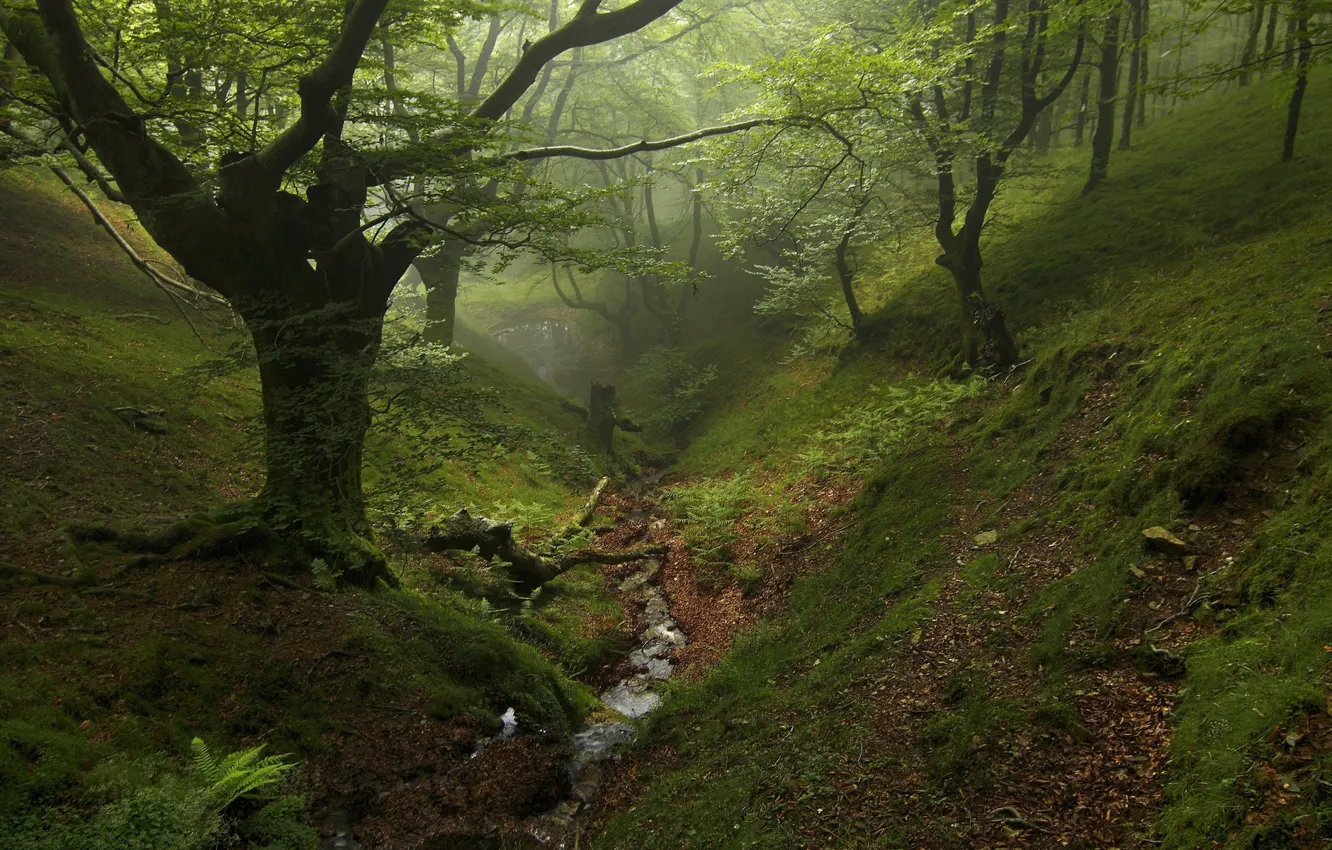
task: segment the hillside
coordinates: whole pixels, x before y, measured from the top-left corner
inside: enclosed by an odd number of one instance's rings
[[[8,848],[176,847],[225,835],[254,847],[315,847],[319,831],[346,831],[349,808],[361,831],[391,846],[443,831],[465,837],[522,819],[560,786],[561,744],[533,738],[471,758],[509,706],[552,730],[567,729],[585,716],[605,664],[626,637],[625,612],[598,571],[582,566],[550,584],[545,598],[518,611],[500,593],[492,606],[475,591],[494,592],[500,579],[471,556],[423,555],[412,538],[460,506],[519,520],[519,533],[539,537],[561,527],[582,504],[598,473],[595,458],[577,448],[582,425],[536,380],[474,355],[463,361],[454,397],[481,392],[449,427],[454,443],[481,446],[441,460],[427,430],[377,432],[366,471],[372,511],[403,587],[374,593],[326,594],[306,573],[289,577],[259,560],[219,551],[154,568],[75,540],[65,531],[77,522],[150,529],[253,493],[263,476],[257,469],[259,396],[254,369],[231,348],[242,339],[226,317],[187,311],[202,338],[91,222],[77,199],[42,171],[9,171],[0,179],[0,395],[5,407],[0,426],[0,620],[0,844]],[[266,808],[243,801],[224,827],[189,767],[196,735],[221,755],[258,744],[303,763],[298,784]],[[416,821],[402,821],[396,808],[440,795],[461,795],[461,803]],[[164,260],[114,205],[103,206],[146,257]],[[390,486],[386,472],[402,473],[408,487]],[[428,787],[403,789],[419,776],[431,777]]]
[[[112,245],[61,186],[37,170],[0,173],[0,505],[0,845],[22,849],[145,847],[364,848],[528,846],[537,837],[575,847],[1308,848],[1332,841],[1329,788],[1332,513],[1319,503],[1332,475],[1331,291],[1332,102],[1307,102],[1300,161],[1279,164],[1275,84],[1261,83],[1152,122],[1114,162],[1108,189],[1083,199],[1084,148],[1028,159],[1002,195],[986,256],[986,283],[1016,331],[1024,362],[999,376],[966,375],[956,360],[956,299],[924,236],[881,247],[864,278],[873,334],[862,344],[823,334],[794,352],[788,330],[745,318],[690,340],[690,356],[720,373],[670,469],[638,469],[670,446],[631,435],[614,461],[586,449],[582,423],[510,353],[472,328],[459,335],[470,356],[427,371],[444,418],[398,418],[388,391],[365,455],[369,512],[400,588],[332,589],[314,565],[294,572],[224,546],[186,559],[135,559],[67,531],[73,523],[150,529],[254,493],[262,477],[257,377],[239,331],[228,318],[178,312]],[[645,564],[582,565],[524,596],[484,558],[422,551],[427,529],[460,507],[517,522],[519,538],[568,550],[651,546]],[[300,764],[275,797],[218,802],[196,736],[219,756],[261,745]],[[476,317],[518,322],[552,307],[508,294],[470,305]],[[663,706],[637,720],[615,690],[665,658],[669,679],[629,694]],[[588,770],[589,732],[623,744],[623,757]],[[594,512],[573,523],[604,472],[619,476]],[[391,344],[411,339],[417,316],[390,312]],[[130,220],[105,206],[143,254],[164,262]]]
[[[695,537],[726,542],[712,557],[719,579],[751,587],[749,622],[734,650],[698,681],[678,685],[619,774],[620,786],[603,817],[598,847],[1323,847],[1332,835],[1326,768],[1332,737],[1327,707],[1332,595],[1327,507],[1332,379],[1327,365],[1332,169],[1316,152],[1332,141],[1332,112],[1326,99],[1308,103],[1306,158],[1277,163],[1279,117],[1267,85],[1195,106],[1138,132],[1133,151],[1115,154],[1110,190],[1082,199],[1083,152],[1056,151],[1045,164],[1057,174],[1016,180],[999,215],[1005,227],[987,250],[986,280],[1017,330],[1026,363],[995,381],[930,379],[948,368],[955,325],[953,296],[927,245],[883,254],[876,286],[879,334],[870,346],[804,357],[778,369],[758,348],[738,359],[759,374],[718,410],[676,467],[683,480],[670,495]],[[1143,532],[1160,526],[1182,540],[1153,549]]]

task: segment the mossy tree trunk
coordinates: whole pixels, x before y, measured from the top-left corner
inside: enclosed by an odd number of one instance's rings
[[[371,303],[339,302],[301,305],[266,301],[266,307],[242,306],[258,356],[264,410],[266,481],[256,504],[258,515],[293,545],[293,554],[304,561],[319,558],[351,584],[369,585],[385,574],[385,561],[373,545],[361,483],[364,446],[371,418],[367,396],[368,384],[379,345],[386,300],[376,299]]]

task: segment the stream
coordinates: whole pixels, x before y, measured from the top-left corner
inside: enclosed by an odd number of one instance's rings
[[[666,598],[657,581],[662,565],[658,558],[644,560],[644,566],[621,582],[618,589],[622,595],[637,594],[646,603],[638,646],[627,656],[633,672],[603,692],[600,697],[605,704],[627,720],[641,718],[661,705],[661,696],[651,689],[654,684],[669,679],[674,672],[676,651],[688,641],[671,616]],[[573,736],[573,755],[567,765],[572,791],[569,797],[543,816],[531,834],[542,845],[565,849],[576,831],[578,814],[594,800],[600,788],[605,763],[615,758],[616,749],[634,739],[637,730],[631,723],[620,720],[607,720],[591,724]]]

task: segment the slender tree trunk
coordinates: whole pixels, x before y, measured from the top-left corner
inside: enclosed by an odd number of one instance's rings
[[[1258,0],[1252,11],[1252,16],[1244,48],[1240,58],[1240,67],[1238,81],[1240,88],[1248,85],[1251,79],[1252,70],[1251,66],[1257,58],[1258,43],[1264,21],[1264,0]]]
[[[456,328],[456,308],[463,258],[466,252],[466,244],[456,241],[445,244],[434,256],[418,258],[415,263],[426,290],[426,323],[424,337],[426,341],[442,345],[452,345]]]
[[[847,307],[852,329],[856,336],[863,339],[864,333],[864,317],[859,307],[853,284],[856,274],[850,263],[848,255],[853,228],[848,227],[838,245],[835,252],[835,263],[844,300]],[[865,204],[856,212],[858,217]]]
[[[1149,76],[1150,54],[1148,49],[1149,45],[1144,41],[1138,46],[1141,54],[1138,79],[1136,88],[1138,96],[1138,107],[1136,117],[1136,124],[1139,129],[1146,125],[1147,108],[1147,96]],[[1141,32],[1140,39],[1147,39],[1150,34],[1150,0],[1140,0],[1141,14]]]
[[[1117,8],[1109,17],[1101,46],[1101,60],[1099,66],[1100,86],[1098,100],[1097,124],[1092,141],[1092,153],[1089,177],[1083,189],[1084,196],[1093,191],[1107,177],[1113,139],[1119,51],[1120,13]]]
[[[1089,117],[1089,101],[1091,72],[1090,67],[1083,75],[1077,112],[1074,142],[1075,146],[1081,146],[1084,141],[1084,133]]]
[[[1289,101],[1287,122],[1283,146],[1282,161],[1293,161],[1302,104],[1308,84],[1308,71],[1312,50],[1309,8],[1308,0],[1301,0],[1296,7],[1294,19],[1297,23],[1296,35],[1299,47],[1296,63],[1296,82]]]
[[[1043,155],[1048,154],[1055,131],[1055,117],[1053,113],[1053,108],[1048,108],[1042,112],[1033,136],[1035,149],[1038,154]]]
[[[1263,56],[1265,60],[1271,57],[1275,49],[1276,37],[1276,33],[1279,22],[1279,13],[1280,5],[1279,0],[1271,0],[1269,7],[1263,51]]]
[[[1288,19],[1281,65],[1281,71],[1289,70],[1294,66],[1295,62],[1297,22],[1298,14],[1293,12]]]
[[[1142,0],[1130,0],[1130,37],[1132,41],[1132,47],[1130,51],[1127,80],[1127,87],[1121,124],[1119,150],[1128,150],[1131,146],[1131,133],[1133,126],[1134,114],[1138,99],[1138,82],[1140,65],[1144,57],[1141,42],[1143,30]]]

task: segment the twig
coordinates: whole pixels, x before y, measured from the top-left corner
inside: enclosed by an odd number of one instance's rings
[[[1203,583],[1209,578],[1223,571],[1226,567],[1222,567],[1207,574],[1200,576],[1189,599],[1180,610],[1168,616],[1149,629],[1144,631],[1144,635],[1150,634],[1189,614],[1198,605],[1207,600],[1209,596],[1200,594]]]
[[[263,572],[262,577],[271,583],[287,588],[307,593],[311,593],[316,591],[301,585],[280,575],[269,572]]]

